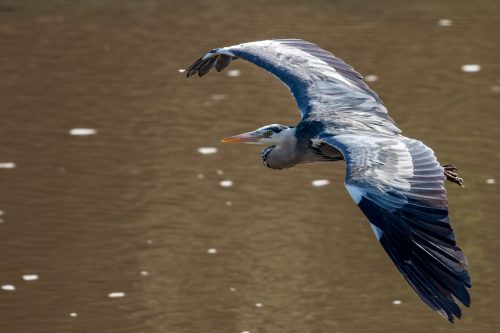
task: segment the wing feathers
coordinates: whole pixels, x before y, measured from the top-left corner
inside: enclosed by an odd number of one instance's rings
[[[443,170],[437,161],[432,150],[420,142],[403,137],[392,138],[372,136],[352,135],[340,135],[322,139],[342,152],[346,161],[346,186],[349,192],[356,188],[358,205],[369,221],[379,229],[378,237],[381,244],[399,270],[424,302],[452,322],[456,316],[460,319],[461,311],[454,298],[466,306],[470,306],[470,296],[467,290],[471,286],[466,257],[456,245],[455,236],[451,227],[448,212]]]
[[[190,66],[186,70],[186,76],[189,77],[197,73],[201,77],[206,74],[215,66],[216,70],[219,72],[226,68],[230,63],[233,59],[237,59],[236,57],[226,54],[217,52],[225,52],[220,49],[214,49],[203,56],[196,61]]]
[[[329,122],[332,126],[338,121],[339,125],[347,121],[351,126],[386,133],[399,133],[400,131],[388,115],[386,109],[377,94],[369,88],[360,75],[354,68],[315,44],[298,39],[276,39],[241,44],[212,50],[199,59],[188,68],[186,75],[190,77],[196,73],[200,76],[206,75],[213,66],[219,71],[227,67],[232,59],[239,58],[250,62],[270,72],[283,82],[290,90],[295,99],[303,118],[320,116],[324,119],[329,118]],[[217,60],[208,60],[213,58]]]
[[[226,68],[230,64],[231,60],[231,56],[225,55],[220,55],[217,59],[217,61],[215,65],[216,70],[219,72],[220,72]]]

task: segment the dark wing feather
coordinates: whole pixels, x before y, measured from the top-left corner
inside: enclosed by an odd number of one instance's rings
[[[189,77],[197,73],[200,77],[208,73],[213,66],[215,65],[216,70],[220,72],[224,69],[230,64],[231,60],[235,59],[237,58],[222,54],[216,53],[217,49],[211,51],[204,56],[195,61],[193,64],[186,69],[186,76]]]
[[[231,60],[231,56],[224,55],[220,55],[217,59],[217,61],[215,65],[216,70],[219,72],[225,69],[230,63],[232,59]]]
[[[452,322],[455,317],[461,318],[461,311],[454,298],[466,305],[470,306],[470,296],[467,289],[471,287],[466,258],[461,250],[456,244],[455,236],[450,224],[444,180],[443,170],[437,161],[432,150],[420,142],[400,136],[392,137],[349,135],[323,138],[324,142],[328,143],[341,151],[346,161],[346,187],[362,211],[368,218],[381,244],[398,269],[424,302]]]

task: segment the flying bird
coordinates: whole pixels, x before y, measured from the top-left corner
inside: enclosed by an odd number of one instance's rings
[[[426,304],[451,322],[461,317],[461,310],[456,299],[466,306],[470,306],[470,296],[467,289],[471,287],[467,259],[456,243],[455,236],[450,224],[447,199],[444,183],[447,179],[462,186],[462,181],[453,165],[440,166],[433,151],[420,141],[403,136],[377,94],[363,81],[363,77],[349,65],[329,52],[312,43],[298,39],[275,39],[240,44],[211,50],[186,69],[187,77],[197,74],[201,77],[214,67],[220,72],[236,59],[243,59],[263,68],[281,80],[291,91],[301,115],[301,121],[295,126],[271,124],[252,131],[227,138],[221,142],[240,142],[269,145],[260,152],[264,165],[273,169],[282,169],[305,163],[344,160],[346,167],[345,185],[350,195],[368,219],[376,237],[405,279]]]

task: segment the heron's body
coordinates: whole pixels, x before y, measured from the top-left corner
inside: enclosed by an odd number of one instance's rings
[[[455,298],[469,307],[470,298],[467,288],[471,287],[466,258],[457,245],[448,214],[447,198],[444,183],[446,178],[457,183],[462,182],[451,166],[441,167],[432,150],[419,141],[404,136],[389,115],[378,95],[370,89],[354,69],[330,53],[311,43],[296,39],[285,39],[247,43],[211,50],[187,69],[188,77],[194,74],[205,75],[214,66],[219,72],[229,65],[231,61],[240,58],[251,62],[271,72],[289,88],[297,103],[302,119],[296,126],[268,125],[254,131],[227,138],[224,142],[244,142],[270,145],[261,152],[264,165],[274,169],[286,169],[302,163],[345,160],[346,168],[345,184],[349,193],[368,219],[375,235],[402,275],[425,303],[450,321],[462,315]]]

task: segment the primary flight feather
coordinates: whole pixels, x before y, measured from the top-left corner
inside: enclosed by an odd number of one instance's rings
[[[470,297],[467,288],[471,287],[467,259],[456,243],[454,233],[450,225],[446,193],[443,182],[447,179],[460,185],[462,181],[452,165],[440,166],[432,150],[419,141],[405,137],[389,115],[380,98],[363,80],[362,76],[349,65],[313,43],[298,39],[278,39],[246,43],[211,50],[186,69],[187,76],[207,74],[213,66],[220,72],[234,60],[241,59],[249,61],[273,74],[289,88],[298,106],[302,119],[296,126],[270,125],[222,140],[224,142],[245,142],[271,145],[260,152],[265,166],[275,169],[289,168],[302,163],[345,160],[346,166],[345,185],[349,193],[368,219],[376,237],[406,280],[426,304],[453,323],[454,317],[461,318],[461,311],[456,299],[466,306],[470,306]]]

